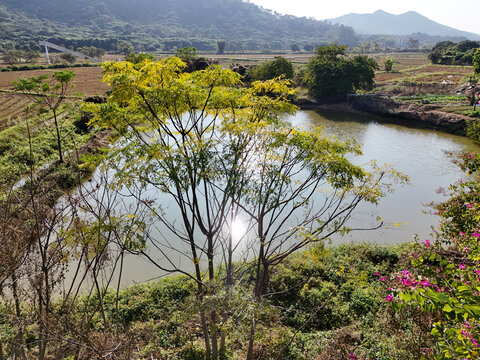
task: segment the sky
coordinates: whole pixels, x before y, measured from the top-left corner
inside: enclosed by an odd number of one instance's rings
[[[415,11],[425,16],[434,21],[457,29],[480,34],[480,0],[474,0],[395,0],[391,1],[379,0],[339,0],[335,1],[323,0],[248,0],[269,10],[270,9],[282,14],[287,14],[310,17],[320,20],[335,18],[350,13],[371,13],[380,9],[393,14],[400,14],[409,11]]]

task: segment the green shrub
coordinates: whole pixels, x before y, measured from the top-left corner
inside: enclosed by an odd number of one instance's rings
[[[480,141],[480,120],[473,120],[467,124],[467,135],[468,137],[477,141]]]
[[[293,66],[291,62],[283,57],[276,57],[276,60],[268,61],[254,67],[248,72],[248,76],[252,82],[258,80],[263,81],[276,78],[282,76],[288,79],[293,78],[294,74]]]

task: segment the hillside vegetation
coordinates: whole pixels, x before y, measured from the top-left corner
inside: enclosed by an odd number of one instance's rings
[[[0,36],[4,49],[13,46],[37,48],[37,40],[48,40],[68,47],[95,46],[114,51],[119,40],[127,40],[132,42],[138,50],[154,51],[159,50],[170,50],[175,47],[195,46],[199,50],[215,51],[217,39],[225,39],[227,51],[285,49],[296,43],[302,46],[309,44],[313,46],[333,41],[353,45],[356,41],[356,36],[351,28],[310,19],[278,14],[261,8],[254,4],[238,0],[198,0],[193,2],[185,0],[141,0],[134,2],[123,0],[107,0],[100,2],[89,0],[63,1],[51,0],[41,1],[28,0],[22,1],[0,0]]]

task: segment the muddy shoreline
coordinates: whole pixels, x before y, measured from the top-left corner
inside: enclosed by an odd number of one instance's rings
[[[427,105],[417,106],[419,105],[400,103],[382,96],[370,95],[349,95],[331,98],[318,102],[312,101],[305,99],[299,99],[294,103],[301,110],[326,110],[350,113],[363,115],[367,114],[375,116],[375,121],[382,123],[392,123],[410,127],[437,130],[457,135],[466,136],[467,124],[473,120],[469,117],[450,113],[434,109],[434,107]]]

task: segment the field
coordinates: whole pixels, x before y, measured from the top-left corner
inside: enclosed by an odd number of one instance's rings
[[[426,54],[419,53],[407,54],[394,54],[393,57],[396,62],[391,73],[383,71],[383,61],[385,57],[378,56],[374,57],[378,62],[381,69],[377,71],[375,80],[377,85],[381,88],[388,89],[388,86],[401,85],[403,84],[407,86],[411,83],[416,83],[420,85],[438,85],[437,90],[443,93],[446,91],[451,91],[452,86],[444,86],[446,85],[461,86],[468,82],[468,78],[474,74],[471,66],[456,66],[432,65],[427,59]]]
[[[52,73],[57,70],[44,70],[5,72],[0,72],[0,131],[15,124],[23,113],[26,106],[33,101],[29,96],[16,94],[12,93],[12,82],[17,80],[22,77],[38,76]],[[101,81],[102,75],[102,68],[100,67],[88,67],[70,68],[75,72],[74,87],[71,91],[72,96],[74,92],[80,92],[83,96],[102,95],[108,90],[108,86]]]
[[[473,72],[471,67],[465,66],[447,66],[430,64],[425,53],[398,53],[396,54],[381,54],[371,55],[379,64],[381,69],[377,71],[375,80],[377,86],[374,92],[385,95],[390,94],[402,101],[404,96],[410,97],[407,101],[420,103],[424,96],[435,94],[444,96],[449,101],[428,100],[432,103],[435,103],[448,111],[463,113],[470,109],[464,97],[449,98],[449,95],[455,95],[458,89],[465,85]],[[0,131],[13,124],[30,100],[26,96],[11,94],[12,82],[22,77],[36,76],[51,73],[59,70],[37,70],[33,71],[0,72],[0,116]],[[71,69],[77,73],[74,80],[75,90],[86,96],[101,95],[108,91],[108,86],[101,82],[102,72],[101,67],[80,67]],[[278,54],[235,54],[215,55],[210,53],[198,55],[217,61],[222,67],[229,67],[235,64],[252,65],[264,61],[273,60]],[[305,65],[313,54],[285,54],[281,55],[292,61],[297,68]],[[388,56],[392,56],[396,62],[392,72],[384,72],[383,67],[383,61]],[[105,60],[115,60],[119,55],[106,55]],[[44,57],[39,62],[45,62]]]

